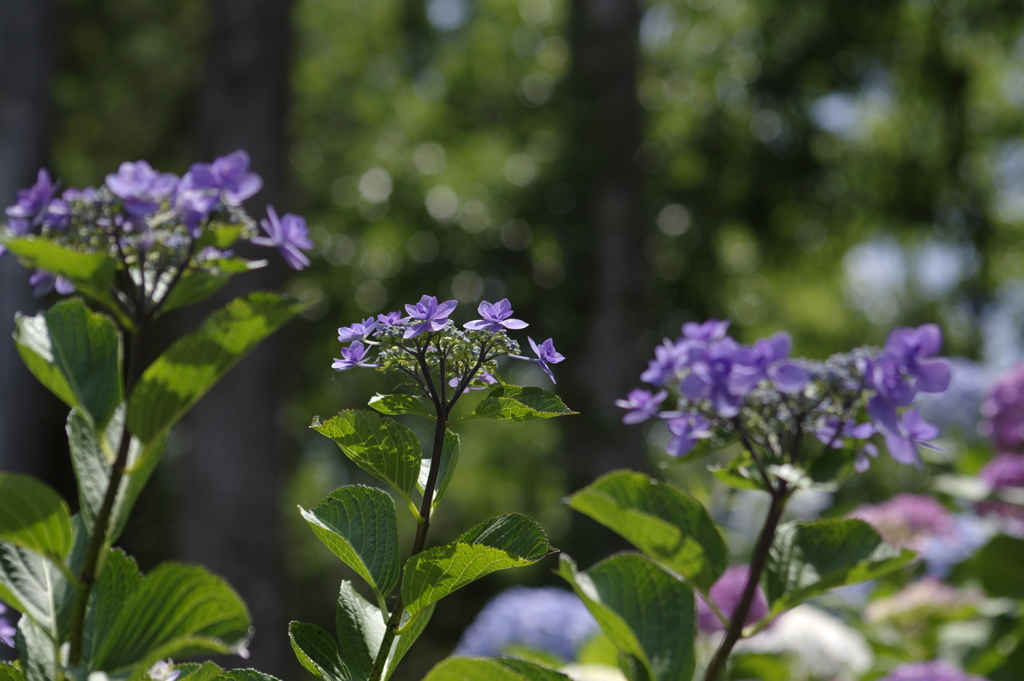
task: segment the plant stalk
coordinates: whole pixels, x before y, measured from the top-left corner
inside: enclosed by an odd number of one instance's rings
[[[767,560],[768,555],[788,497],[787,483],[780,480],[778,488],[770,487],[771,503],[750,562],[748,580],[741,598],[730,617],[730,621],[726,635],[715,654],[704,675],[704,681],[717,681],[724,676],[727,661],[735,645],[742,637],[742,632],[753,601],[759,581]]]
[[[423,550],[429,528],[432,502],[439,472],[445,434],[450,406],[446,409],[443,405],[443,391],[439,400],[435,397],[438,395],[431,384],[431,390],[435,398],[436,423],[431,463],[420,507],[420,516],[422,520],[418,526],[410,558]],[[384,668],[396,636],[395,632],[401,624],[401,619],[404,611],[400,592],[387,624],[382,641],[369,676],[369,681],[380,681],[383,677]],[[442,369],[442,382],[444,377]]]
[[[126,412],[118,452],[112,467],[107,489],[87,547],[77,590],[73,601],[69,637],[70,642],[69,663],[73,667],[81,663],[85,620],[89,596],[98,576],[101,553],[106,546],[109,526],[119,487],[127,468],[131,437],[128,427],[128,416]],[[142,366],[144,324],[140,324],[137,332],[131,336],[126,373],[125,397],[126,403],[135,384],[142,373]]]

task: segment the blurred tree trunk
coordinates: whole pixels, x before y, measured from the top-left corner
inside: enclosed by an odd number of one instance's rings
[[[31,186],[35,181],[36,171],[45,163],[50,109],[49,91],[54,58],[52,34],[53,0],[3,0],[0,4],[0,208],[14,204],[17,189]],[[13,256],[7,255],[0,262],[0,470],[16,470],[43,475],[47,472],[49,456],[45,454],[49,444],[40,415],[52,402],[45,391],[24,366],[11,339],[15,311],[34,312],[40,305],[32,299],[27,280],[30,273],[19,265]]]
[[[581,414],[566,420],[566,442],[571,490],[586,484],[601,474],[619,468],[647,469],[644,444],[638,427],[624,427],[615,401],[637,385],[642,363],[637,354],[637,340],[645,320],[647,274],[643,246],[646,231],[641,192],[641,177],[634,160],[641,143],[642,114],[636,94],[640,9],[636,0],[573,0],[570,31],[573,65],[566,84],[565,100],[570,109],[569,181],[579,196],[563,241],[566,281],[575,308],[583,312],[575,326],[581,333],[569,346],[575,353],[567,358],[566,402]],[[601,547],[593,547],[598,556],[607,552]]]
[[[285,349],[280,334],[265,341],[196,406],[188,420],[192,444],[178,464],[179,505],[176,513],[178,552],[183,559],[197,561],[229,580],[250,607],[256,632],[248,664],[284,678],[293,673],[295,663],[287,638],[288,582],[284,562],[280,517],[282,488],[287,479],[288,455],[276,422],[285,393],[283,377],[287,375]],[[289,87],[291,0],[214,0],[206,76],[199,99],[196,159],[208,160],[242,147],[252,156],[252,170],[260,174],[266,184],[250,211],[262,216],[264,203],[275,203],[284,213],[286,139],[284,124]],[[272,260],[272,267],[237,278],[216,303],[218,307],[230,298],[252,290],[280,288],[286,274],[275,253],[262,249],[244,254]]]

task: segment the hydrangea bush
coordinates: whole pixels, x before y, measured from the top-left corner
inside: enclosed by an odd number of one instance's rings
[[[180,674],[165,658],[206,653],[245,653],[252,633],[247,607],[223,580],[196,566],[165,562],[144,576],[131,556],[113,547],[145,483],[161,458],[170,428],[245,354],[299,311],[303,304],[275,293],[251,293],[212,313],[196,332],[178,339],[151,362],[145,352],[153,321],[166,312],[198,302],[219,290],[232,276],[267,264],[236,256],[231,249],[241,240],[276,247],[294,268],[309,264],[302,251],[311,247],[302,218],[290,214],[279,220],[271,207],[262,225],[268,236],[258,237],[256,222],[241,205],[262,187],[242,150],[208,163],[195,163],[182,178],[156,171],[146,161],[126,162],[98,188],[61,188],[41,169],[35,185],[20,192],[0,232],[0,257],[15,257],[32,272],[29,282],[40,296],[54,290],[64,298],[36,316],[17,315],[14,343],[32,374],[70,407],[67,423],[69,450],[78,485],[80,512],[73,514],[57,492],[30,476],[0,472],[0,600],[22,613],[15,636],[19,662],[0,666],[0,675],[11,681],[61,681],[68,678],[150,678],[171,681]],[[236,680],[264,678],[250,670],[230,676]],[[13,633],[3,620],[0,636],[7,640]],[[211,665],[204,677],[214,679],[221,670]]]
[[[567,505],[612,529],[636,547],[583,569],[561,554],[556,573],[572,589],[514,590],[488,606],[452,656],[426,673],[426,681],[544,681],[609,674],[609,667],[560,664],[595,655],[629,681],[714,681],[767,674],[770,678],[975,679],[960,667],[938,658],[938,627],[999,611],[988,635],[992,649],[961,656],[973,672],[1004,674],[1024,652],[1024,630],[1018,625],[1024,582],[996,566],[1008,555],[1024,559],[1021,512],[1024,372],[1016,371],[999,384],[982,407],[997,454],[972,482],[957,514],[931,496],[910,494],[855,509],[845,517],[783,522],[787,506],[798,492],[833,491],[843,479],[867,472],[884,448],[896,463],[922,469],[939,432],[915,404],[919,396],[944,392],[951,380],[950,364],[938,356],[943,337],[935,324],[893,329],[882,348],[863,347],[819,361],[791,357],[791,339],[783,332],[745,346],[730,336],[728,321],[683,324],[680,337],[658,345],[638,387],[618,402],[626,424],[664,424],[670,458],[693,463],[715,453],[710,470],[720,483],[769,500],[748,562],[737,562],[711,512],[694,497],[637,471],[614,471],[566,499]],[[0,236],[0,257],[17,257],[37,295],[65,296],[38,316],[17,316],[14,343],[32,373],[71,408],[66,426],[82,511],[73,515],[58,493],[29,476],[0,472],[0,602],[0,641],[17,647],[18,662],[0,665],[0,681],[130,680],[272,681],[256,669],[226,671],[211,663],[174,664],[172,658],[231,652],[244,656],[252,634],[246,607],[226,583],[199,567],[165,563],[143,576],[132,558],[113,546],[162,452],[170,429],[239,359],[303,307],[275,293],[255,293],[231,302],[147,363],[146,340],[158,316],[209,297],[235,275],[266,265],[234,254],[239,242],[275,249],[295,270],[308,266],[311,244],[303,218],[268,208],[258,223],[243,206],[262,186],[240,150],[175,177],[143,162],[125,163],[98,188],[60,188],[44,169],[7,210]],[[325,681],[380,681],[390,678],[445,596],[497,570],[533,564],[556,552],[534,520],[514,512],[483,521],[445,545],[428,542],[431,522],[454,478],[461,452],[457,424],[474,418],[518,422],[573,414],[552,391],[506,383],[500,374],[507,361],[531,361],[554,383],[562,357],[552,339],[512,338],[528,327],[506,300],[479,303],[476,315],[456,324],[457,302],[425,295],[416,303],[339,328],[334,370],[373,369],[394,380],[391,391],[371,397],[368,408],[313,419],[312,428],[335,442],[343,456],[390,488],[344,485],[301,514],[315,535],[366,584],[340,583],[333,631],[294,621],[287,631],[300,664]],[[808,600],[886,576],[896,580],[864,610],[859,632]],[[416,525],[408,551],[398,545],[397,517],[403,507]],[[976,576],[990,602],[975,588],[940,581],[949,575],[963,582]],[[431,433],[422,441],[406,423],[421,418]],[[15,626],[6,605],[24,614]],[[843,598],[867,598],[865,587]]]

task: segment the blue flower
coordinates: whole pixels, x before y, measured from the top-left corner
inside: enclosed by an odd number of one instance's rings
[[[366,353],[368,349],[359,341],[354,341],[350,346],[341,350],[342,359],[335,358],[331,368],[341,372],[352,368],[358,366],[369,368],[375,368],[380,365],[369,363]]]
[[[623,418],[623,424],[636,424],[647,420],[657,414],[660,404],[667,398],[667,392],[663,390],[653,395],[650,390],[638,389],[632,389],[626,399],[615,400],[616,406],[629,410]]]
[[[300,216],[289,213],[279,218],[273,207],[268,205],[267,210],[268,219],[261,220],[261,225],[269,237],[254,237],[250,239],[251,243],[258,245],[278,248],[284,258],[293,269],[300,270],[310,265],[312,261],[301,251],[312,249],[313,245],[308,236],[308,230],[305,219]]]
[[[377,323],[372,316],[359,323],[354,324],[349,327],[342,327],[338,329],[338,340],[343,343],[366,340],[377,328]]]
[[[513,312],[509,300],[505,298],[493,304],[486,301],[481,302],[478,308],[478,312],[484,319],[470,321],[463,326],[472,330],[485,330],[494,332],[504,329],[510,329],[514,330],[526,328],[529,324],[517,319],[510,319]]]
[[[436,297],[423,295],[418,304],[405,306],[411,321],[415,322],[405,331],[404,338],[409,339],[428,331],[434,332],[443,329],[448,323],[448,317],[457,305],[457,301],[451,300],[438,304]]]
[[[495,656],[505,651],[511,646],[521,646],[548,653],[566,661],[573,660],[582,644],[599,631],[599,627],[584,605],[572,592],[555,587],[532,588],[519,586],[510,588],[489,601],[465,631],[453,654],[457,656]]]

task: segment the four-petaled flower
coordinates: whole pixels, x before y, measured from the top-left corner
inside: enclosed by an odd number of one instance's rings
[[[666,444],[666,452],[672,456],[682,456],[691,450],[698,440],[710,438],[713,434],[710,422],[702,416],[690,414],[668,420],[668,428],[674,437]]]
[[[156,212],[162,200],[173,193],[179,179],[172,174],[163,174],[156,172],[144,159],[134,163],[126,162],[121,164],[117,173],[106,175],[106,184],[112,193],[123,200],[125,211],[134,217],[143,217]]]
[[[6,208],[5,213],[13,220],[11,227],[26,234],[29,226],[38,226],[43,220],[56,190],[56,185],[52,181],[48,172],[45,168],[38,171],[36,184],[27,189],[21,189],[17,191],[17,201],[15,205]]]
[[[402,318],[400,311],[394,311],[387,313],[378,315],[377,320],[381,325],[394,326],[404,321],[408,318]]]
[[[428,331],[432,332],[442,330],[448,323],[448,317],[457,305],[457,301],[451,300],[438,304],[436,297],[423,295],[418,304],[405,306],[411,320],[416,321],[404,332],[404,338],[409,339]]]
[[[366,340],[372,332],[376,330],[377,324],[373,317],[369,317],[360,323],[356,323],[348,327],[342,327],[338,329],[338,340],[344,343],[355,341],[359,341]]]
[[[534,352],[537,356],[537,359],[514,356],[514,357],[531,361],[535,361],[548,376],[553,383],[557,383],[548,364],[558,363],[564,360],[564,356],[557,352],[553,345],[553,339],[550,338],[539,345],[531,338],[527,338]]]
[[[301,251],[313,249],[313,245],[308,236],[308,230],[305,219],[300,216],[289,213],[279,218],[273,207],[268,205],[267,210],[267,219],[261,220],[261,225],[270,237],[252,237],[251,242],[258,245],[278,248],[283,257],[293,269],[300,270],[311,264],[310,259]]]
[[[470,321],[463,326],[472,330],[483,330],[495,332],[504,329],[516,330],[526,328],[528,324],[520,320],[510,318],[513,312],[509,300],[505,298],[493,304],[486,301],[481,302],[478,308],[478,312],[484,319]]]
[[[335,358],[331,368],[338,371],[344,371],[352,368],[358,366],[369,368],[375,368],[380,365],[370,363],[366,355],[368,348],[359,341],[354,341],[350,346],[341,350],[342,358]]]
[[[903,414],[902,420],[898,422],[896,429],[883,429],[883,435],[890,454],[897,462],[904,464],[911,464],[923,470],[923,463],[917,450],[919,446],[935,450],[940,450],[937,446],[933,445],[930,441],[939,435],[939,429],[922,418],[919,409],[910,409]]]
[[[647,420],[656,415],[660,405],[667,396],[667,391],[662,390],[653,395],[651,391],[637,388],[630,391],[626,399],[620,399],[615,402],[616,406],[629,410],[624,416],[622,420],[624,424],[636,424]]]

